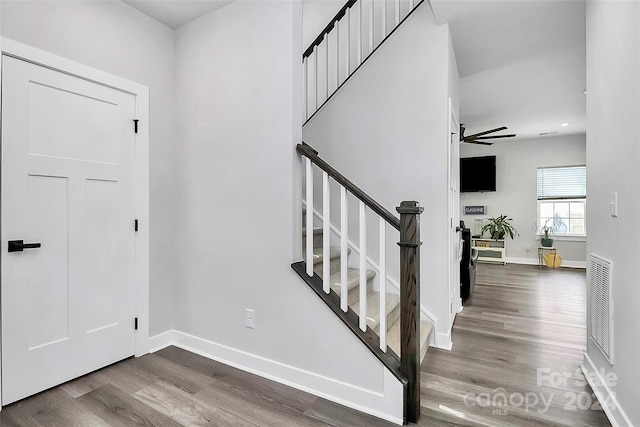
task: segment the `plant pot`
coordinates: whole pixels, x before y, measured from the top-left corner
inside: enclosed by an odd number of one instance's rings
[[[552,247],[553,245],[553,240],[554,239],[550,238],[541,237],[540,242],[542,247]]]
[[[505,232],[495,232],[494,234],[493,232],[492,238],[497,240],[499,239],[503,239],[505,235]]]

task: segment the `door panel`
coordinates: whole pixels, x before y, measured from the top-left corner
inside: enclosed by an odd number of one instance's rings
[[[118,257],[118,250],[117,231],[119,226],[116,220],[118,213],[118,183],[113,181],[93,180],[86,180],[86,197],[87,203],[86,220],[87,224],[86,228],[87,298],[87,305],[96,309],[87,313],[87,333],[117,324],[118,304],[118,288],[110,285],[117,283]]]
[[[3,57],[2,102],[1,260],[2,264],[2,403],[7,404],[117,361],[134,354],[134,325],[136,293],[135,233],[133,227],[135,215],[135,137],[132,120],[135,106],[134,96],[108,87],[10,57]],[[8,253],[8,240],[42,243],[41,248]]]
[[[28,214],[29,233],[24,237],[29,241],[47,241],[47,251],[35,250],[26,257],[28,281],[27,305],[29,310],[28,326],[29,336],[29,350],[39,348],[68,339],[69,334],[68,287],[69,280],[68,267],[68,181],[65,177],[28,176]]]

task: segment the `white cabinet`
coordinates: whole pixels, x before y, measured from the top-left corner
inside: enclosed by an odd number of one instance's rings
[[[478,261],[485,262],[499,263],[506,264],[506,241],[503,239],[477,238],[472,238],[472,247],[478,251]]]

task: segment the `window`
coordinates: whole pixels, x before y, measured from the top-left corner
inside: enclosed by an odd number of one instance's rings
[[[586,204],[586,166],[580,166],[569,167],[537,168],[538,223],[539,227],[538,232],[542,234],[542,229],[545,225],[551,228],[556,236],[586,236],[585,212]]]

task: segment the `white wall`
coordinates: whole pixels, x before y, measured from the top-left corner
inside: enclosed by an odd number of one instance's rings
[[[330,21],[345,4],[347,0],[302,0],[303,22],[303,50],[308,48],[313,41],[328,24]]]
[[[421,237],[425,244],[422,248],[421,277],[422,286],[421,303],[440,319],[446,319],[448,315],[448,274],[446,264],[448,233],[447,190],[447,170],[449,70],[450,53],[448,26],[435,26],[429,4],[423,4],[374,54],[368,61],[316,115],[305,126],[303,132],[304,140],[319,151],[321,156],[393,213],[402,200],[417,200],[425,209],[421,217]],[[388,243],[394,247],[399,235],[388,231]],[[438,328],[440,333],[448,333],[445,320]],[[393,252],[388,252],[389,263],[395,262]],[[352,240],[357,242],[357,234],[350,233]],[[355,223],[349,226],[351,231],[357,230]]]
[[[638,262],[640,258],[640,230],[637,225],[640,214],[640,139],[640,31],[638,25],[640,21],[640,3],[619,1],[589,1],[587,7],[587,198],[588,254],[594,253],[613,262],[613,338],[614,364],[610,364],[589,339],[584,364],[593,371],[603,370],[614,377],[609,386],[613,403],[618,403],[617,410],[610,411],[610,418],[615,426],[640,425],[640,372],[638,365],[640,350],[640,311],[638,305],[640,290],[638,283]],[[618,192],[619,209],[617,218],[610,216],[611,192]],[[607,392],[606,387],[600,387],[600,392]]]
[[[175,326],[177,335],[195,342],[200,350],[250,370],[388,418],[401,417],[401,405],[388,400],[388,389],[400,384],[388,378],[385,369],[293,271],[293,226],[299,215],[294,216],[293,182],[297,166],[295,146],[301,139],[301,8],[298,2],[272,1],[248,1],[233,3],[179,28],[176,33],[176,90],[181,150],[177,153],[181,219],[177,224],[178,280],[175,295]],[[246,307],[255,310],[255,329],[245,328],[244,321]]]
[[[586,161],[586,148],[585,135],[551,136],[543,138],[499,141],[490,146],[470,144],[461,144],[461,157],[496,155],[496,192],[476,193],[461,193],[461,218],[473,232],[475,219],[482,219],[503,214],[513,218],[513,224],[520,234],[513,240],[507,238],[507,262],[538,263],[537,248],[540,242],[536,238],[535,226],[537,219],[537,167],[585,165]],[[563,266],[584,266],[586,258],[586,243],[584,239],[562,240],[567,238],[554,237],[554,246],[563,259]],[[463,215],[464,205],[487,205],[488,215]],[[590,235],[591,229],[586,233]]]
[[[141,125],[150,127],[150,224],[140,224],[150,228],[150,335],[171,329],[173,325],[173,286],[175,278],[174,258],[175,188],[175,153],[173,91],[173,72],[174,54],[172,30],[125,4],[118,1],[4,1],[0,2],[0,35],[27,44],[139,83],[150,87],[150,111],[151,123]]]

